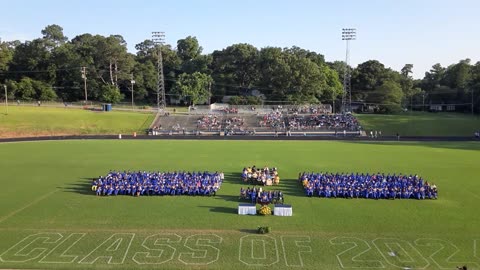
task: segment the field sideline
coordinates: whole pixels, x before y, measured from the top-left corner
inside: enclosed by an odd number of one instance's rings
[[[51,141],[0,144],[0,169],[2,173],[0,195],[0,268],[75,269],[151,269],[155,268],[182,269],[186,267],[198,269],[243,269],[247,268],[278,269],[397,269],[404,268],[427,269],[454,269],[455,265],[466,264],[472,269],[480,269],[480,221],[478,209],[480,201],[477,163],[480,157],[480,144],[475,142],[455,143],[387,143],[308,141],[179,141],[93,140],[89,141]],[[438,186],[440,199],[423,201],[409,200],[386,201],[306,198],[296,179],[301,171],[417,173]],[[154,170],[223,170],[227,177],[216,197],[95,197],[90,190],[90,178],[106,174],[109,169]],[[243,166],[255,165],[280,168],[281,184],[277,188],[284,191],[286,203],[293,205],[294,217],[240,216],[236,214],[239,190],[242,185],[238,175]],[[252,233],[260,225],[272,226],[273,233],[263,236]]]

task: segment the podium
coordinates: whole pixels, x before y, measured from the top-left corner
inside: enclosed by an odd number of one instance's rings
[[[238,207],[238,214],[241,215],[256,215],[256,205],[254,204],[241,203]]]
[[[293,210],[291,205],[275,204],[274,209],[274,215],[277,216],[292,216],[293,214]]]

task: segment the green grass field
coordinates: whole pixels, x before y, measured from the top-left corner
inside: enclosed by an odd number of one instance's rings
[[[0,144],[0,268],[45,269],[340,269],[348,268],[365,269],[450,269],[466,263],[470,269],[480,269],[480,232],[478,162],[480,155],[480,143],[396,143],[259,141],[112,141],[55,141]],[[299,171],[326,171],[418,173],[439,187],[439,200],[379,200],[306,198],[296,180]],[[160,170],[223,170],[227,177],[216,197],[95,197],[90,190],[90,178],[105,174],[111,169]],[[278,189],[284,190],[286,203],[293,205],[294,217],[240,216],[236,214],[240,186],[239,172],[244,165],[278,166],[282,180]],[[265,236],[252,233],[260,225],[271,226],[273,232]]]
[[[0,106],[0,137],[17,137],[40,136],[63,135],[110,134],[120,134],[118,133],[130,134],[134,132],[140,132],[144,133],[154,119],[154,114],[148,113],[116,112],[99,112],[79,109],[65,108],[14,106],[9,106],[9,115],[5,114],[4,106]]]
[[[480,130],[480,117],[457,113],[450,113],[408,112],[408,113],[392,115],[362,114],[355,115],[359,120],[364,130],[368,131],[373,130],[378,130],[382,131],[382,135],[395,135],[398,133],[402,136],[473,136],[474,132]]]

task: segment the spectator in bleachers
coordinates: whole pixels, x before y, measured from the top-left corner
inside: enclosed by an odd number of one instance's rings
[[[282,115],[281,111],[276,110],[276,111],[263,115],[263,119],[258,124],[262,127],[276,128],[280,128],[284,129],[285,127],[285,122]]]
[[[238,114],[238,109],[236,108],[222,108],[220,111],[226,114]]]
[[[221,123],[217,116],[215,115],[205,115],[203,116],[197,120],[197,129],[211,130],[216,129],[221,129]]]
[[[349,114],[336,114],[332,115],[318,114],[313,115],[295,115],[286,117],[287,127],[293,130],[303,130],[319,128],[322,129],[329,129],[354,131],[358,131],[360,128],[358,121],[353,115]]]

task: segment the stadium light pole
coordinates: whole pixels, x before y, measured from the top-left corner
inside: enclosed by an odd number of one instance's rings
[[[6,111],[6,115],[8,115],[8,95],[7,86],[8,85],[4,84],[5,96],[5,101]]]
[[[163,32],[152,32],[152,41],[154,45],[157,52],[157,111],[160,111],[160,105],[164,110],[166,106],[165,93],[164,81],[163,70],[163,59],[161,49],[162,46],[165,42],[165,33]]]
[[[348,105],[348,110],[351,111],[351,70],[349,66],[350,64],[350,50],[349,45],[350,41],[355,40],[356,40],[356,28],[343,28],[342,31],[342,40],[346,40],[346,49],[345,68],[343,85],[344,91],[342,99],[342,112],[345,113],[347,105],[347,96],[349,100]]]
[[[131,74],[131,99],[132,111],[134,108],[134,86],[135,82],[133,74]]]
[[[87,79],[86,72],[86,68],[85,66],[81,68],[82,79],[84,80],[84,91],[85,101],[85,105],[86,105],[88,101],[87,86]]]

